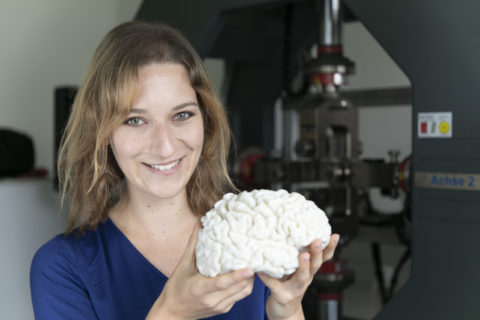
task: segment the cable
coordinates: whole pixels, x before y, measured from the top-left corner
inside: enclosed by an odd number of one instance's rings
[[[387,298],[387,302],[388,301],[393,297],[397,283],[400,272],[402,268],[411,255],[411,251],[410,247],[408,247],[398,262],[393,274],[392,277],[391,281]]]
[[[377,280],[382,304],[385,304],[387,300],[387,291],[385,287],[385,283],[383,275],[382,265],[381,260],[382,260],[381,255],[380,246],[378,242],[373,242],[371,246],[372,257],[374,262],[375,273]]]

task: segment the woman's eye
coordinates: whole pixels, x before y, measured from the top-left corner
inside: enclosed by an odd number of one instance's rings
[[[186,112],[181,112],[175,115],[174,119],[177,120],[185,120],[189,118],[194,115],[194,113],[185,111]]]
[[[127,120],[126,120],[125,124],[126,124],[133,127],[137,127],[145,123],[144,122],[142,119],[138,118],[131,118]]]

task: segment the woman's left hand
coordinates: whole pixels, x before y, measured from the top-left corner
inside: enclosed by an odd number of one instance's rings
[[[258,274],[262,281],[270,289],[271,293],[266,306],[266,312],[270,320],[287,319],[304,319],[301,302],[306,291],[323,262],[332,258],[339,239],[339,234],[333,234],[327,247],[322,250],[321,242],[318,238],[310,244],[309,252],[305,252],[299,255],[299,266],[295,273],[289,276],[279,279],[274,278],[262,273]]]

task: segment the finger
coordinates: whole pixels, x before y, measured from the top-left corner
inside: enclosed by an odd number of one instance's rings
[[[292,279],[293,280],[295,281],[297,287],[302,287],[310,280],[311,276],[312,275],[310,270],[311,268],[311,260],[312,256],[309,252],[305,252],[299,255],[299,266]]]
[[[320,239],[316,239],[318,240],[313,241],[310,247],[311,257],[310,268],[309,272],[312,277],[319,269],[324,261],[324,254],[322,245],[322,241]]]
[[[250,294],[253,287],[254,277],[252,277],[242,280],[228,287],[221,289],[217,289],[211,290],[216,287],[211,285],[207,289],[208,282],[215,282],[216,279],[212,278],[207,278],[205,283],[203,285],[199,283],[195,284],[195,287],[199,290],[204,290],[200,296],[199,294],[199,299],[203,300],[204,305],[211,309],[216,311],[221,312],[229,305],[234,303],[238,300]]]
[[[254,284],[254,278],[252,278],[245,280],[230,288],[225,293],[224,299],[219,302],[219,308],[222,310],[227,310],[224,312],[228,312],[228,310],[233,304],[242,299],[248,296],[252,293]]]
[[[270,298],[272,298],[281,304],[288,304],[300,294],[303,294],[306,288],[305,283],[297,278],[299,270],[297,269],[295,273],[288,277],[281,279],[273,278],[266,274],[258,273],[258,275],[262,281],[271,291]]]
[[[278,290],[282,290],[288,286],[303,287],[307,283],[311,282],[310,267],[310,260],[311,256],[308,252],[304,252],[298,256],[299,262],[299,266],[296,271],[292,275],[286,276],[280,279],[274,278],[266,274],[262,273],[258,273],[259,277],[266,286],[273,292]]]
[[[333,234],[330,239],[330,241],[327,247],[324,249],[323,254],[323,261],[326,261],[331,259],[332,258],[340,237],[338,234]]]
[[[253,278],[254,274],[252,270],[248,269],[242,269],[240,270],[234,271],[214,277],[215,278],[207,277],[201,277],[198,282],[198,286],[204,287],[205,293],[209,293],[214,292],[223,291],[247,279]]]
[[[198,239],[199,227],[198,223],[195,223],[191,234],[188,241],[184,252],[177,266],[177,269],[180,265],[181,266],[190,270],[193,271],[195,270],[196,262],[195,252],[196,246]]]
[[[249,295],[253,291],[254,277],[246,279],[226,289],[220,291],[212,292],[209,297],[214,297],[218,302],[219,305],[225,306],[235,302]]]
[[[216,281],[215,286],[217,290],[224,290],[230,287],[247,279],[253,278],[254,274],[254,272],[250,269],[246,268],[240,270],[234,271],[217,277]]]
[[[257,274],[264,284],[266,286],[271,290],[274,291],[276,287],[280,284],[280,280],[275,278],[273,278],[268,275],[264,273],[259,273]]]

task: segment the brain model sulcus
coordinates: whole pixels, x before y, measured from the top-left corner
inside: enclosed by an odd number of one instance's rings
[[[305,199],[301,194],[282,190],[275,191],[269,190],[255,190],[237,194],[227,193],[201,220],[204,227],[200,230],[196,250],[196,261],[199,272],[204,275],[213,276],[244,268],[249,268],[256,272],[262,272],[276,278],[291,274],[298,268],[298,256],[314,239],[321,239],[324,249],[328,244],[331,232],[327,216],[311,201]]]

